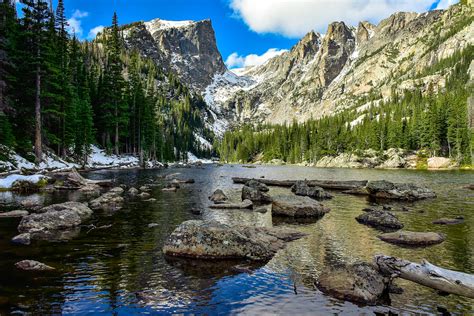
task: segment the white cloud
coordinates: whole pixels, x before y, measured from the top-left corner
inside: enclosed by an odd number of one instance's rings
[[[81,19],[86,17],[89,15],[88,12],[77,10],[76,10],[71,17],[67,20],[68,24],[67,30],[71,35],[74,34],[79,38],[82,38],[83,34],[82,22]]]
[[[257,0],[230,0],[230,6],[238,16],[248,25],[250,29],[258,33],[277,33],[289,37],[301,37],[312,29],[324,33],[329,23],[336,21],[343,21],[350,25],[357,25],[359,21],[367,20],[375,23],[395,12],[402,11],[408,11],[423,12],[429,10],[435,1],[431,0]],[[450,4],[457,2],[457,0],[441,0],[438,7],[443,8]]]
[[[100,25],[95,27],[90,30],[87,38],[90,39],[94,39],[97,35],[98,33],[103,31],[104,27],[103,25]]]
[[[456,0],[441,0],[436,7],[436,9],[445,9],[454,4],[460,1]]]
[[[263,64],[270,59],[283,53],[289,51],[285,49],[281,49],[271,48],[262,55],[250,54],[246,56],[241,56],[235,52],[228,56],[225,62],[228,68],[239,68],[259,65]]]

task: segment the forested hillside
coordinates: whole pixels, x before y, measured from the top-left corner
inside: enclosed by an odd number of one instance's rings
[[[202,136],[212,143],[213,133],[205,128],[202,118],[205,104],[200,96],[192,92],[172,73],[165,73],[160,66],[132,51],[126,51],[117,16],[113,16],[112,25],[94,42],[82,42],[67,33],[67,23],[63,1],[59,0],[57,8],[50,8],[47,1],[22,0],[22,12],[17,14],[15,2],[9,0],[1,2],[0,59],[0,143],[37,162],[43,160],[43,150],[53,151],[57,156],[72,158],[77,162],[85,163],[92,144],[97,144],[116,154],[128,153],[139,155],[142,161],[149,160],[169,161],[186,160],[188,151],[203,157],[210,155],[212,149],[202,143]]]
[[[272,125],[248,126],[236,131],[227,132],[219,146],[219,152],[223,160],[235,162],[239,161],[244,162],[259,160],[266,162],[277,159],[290,163],[315,163],[324,156],[333,156],[343,153],[372,149],[382,152],[390,148],[398,148],[421,151],[428,156],[443,156],[451,158],[460,164],[472,164],[471,160],[473,148],[471,132],[468,127],[468,117],[467,100],[473,88],[468,71],[474,56],[474,48],[472,44],[462,51],[458,52],[417,74],[413,79],[437,73],[447,77],[446,88],[436,94],[431,87],[423,94],[421,89],[409,90],[400,95],[393,91],[390,100],[377,102],[382,96],[374,94],[360,99],[359,104],[352,109],[345,110],[335,115],[318,120],[313,120],[300,124],[295,122],[290,125]],[[360,109],[363,104],[367,104],[362,111]]]

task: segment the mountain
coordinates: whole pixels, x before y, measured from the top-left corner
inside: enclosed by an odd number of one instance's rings
[[[243,123],[288,123],[295,119],[299,122],[334,114],[353,106],[368,106],[360,102],[370,95],[379,95],[379,101],[388,99],[394,89],[399,92],[421,86],[426,91],[430,86],[436,91],[443,89],[445,82],[443,72],[422,76],[422,71],[474,43],[474,28],[472,6],[457,4],[446,10],[436,10],[421,14],[405,12],[396,13],[383,20],[377,26],[363,20],[356,28],[341,22],[330,23],[324,35],[312,31],[307,34],[289,51],[273,58],[261,66],[240,70],[227,70],[218,49],[211,20],[195,21],[168,21],[157,19],[147,22],[138,22],[123,26],[123,36],[128,50],[138,50],[142,56],[151,58],[167,71],[173,72],[195,91],[203,95],[208,107],[205,120],[217,135],[222,135],[229,125],[239,126]]]
[[[203,91],[212,81],[215,75],[221,74],[226,71],[226,67],[218,50],[215,38],[215,34],[210,20],[196,21],[169,21],[157,19],[147,22],[140,22],[122,26],[124,40],[128,49],[133,50],[138,50],[144,56],[152,59],[167,71],[173,71],[189,86],[199,91]]]
[[[206,89],[205,98],[211,108],[230,121],[258,123],[258,122],[279,123],[290,122],[294,119],[301,121],[333,114],[354,106],[368,106],[360,103],[363,98],[369,95],[379,95],[379,100],[386,99],[391,95],[392,89],[399,91],[421,87],[425,91],[431,86],[436,91],[443,89],[445,82],[445,73],[450,69],[440,69],[437,73],[424,76],[422,71],[474,43],[474,28],[472,6],[457,4],[446,10],[437,10],[421,14],[404,12],[396,13],[376,25],[363,21],[356,27],[351,27],[342,22],[335,22],[329,25],[326,34],[322,35],[311,31],[305,36],[289,51],[270,60],[263,65],[235,72],[240,75],[228,73],[216,75],[213,83]]]

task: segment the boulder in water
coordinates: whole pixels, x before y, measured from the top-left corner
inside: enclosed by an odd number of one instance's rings
[[[412,183],[394,183],[384,180],[379,181],[369,181],[366,188],[369,193],[372,197],[385,199],[407,200],[411,201],[430,198],[435,198],[436,194],[431,190],[425,187],[416,185]]]
[[[403,225],[395,215],[390,212],[381,210],[374,209],[356,217],[356,220],[360,223],[371,226],[377,228],[395,229],[399,229],[403,228]]]
[[[366,263],[358,263],[350,265],[336,268],[327,268],[323,270],[317,284],[318,288],[322,291],[338,299],[345,300],[363,304],[374,305],[384,298],[389,288],[389,280],[380,273],[377,268],[370,264]]]
[[[12,243],[24,245],[30,245],[31,243],[31,234],[29,233],[22,233],[12,238]]]
[[[254,187],[252,187],[245,185],[242,189],[242,200],[250,200],[253,202],[265,204],[263,203],[271,203],[272,199],[269,194],[265,192],[258,189]]]
[[[61,230],[67,230],[79,226],[84,221],[90,218],[93,212],[85,204],[76,202],[65,202],[67,203],[56,204],[43,208],[39,214],[32,214],[23,217],[18,227],[19,232],[24,233],[30,233],[32,238],[37,234],[45,235],[49,233],[54,233]]]
[[[277,251],[285,247],[286,242],[301,238],[306,235],[291,229],[241,226],[230,226],[214,221],[207,222],[200,220],[191,220],[185,222],[178,226],[165,242],[163,250],[166,255],[180,257],[208,259],[247,259],[259,261],[265,261],[271,259]]]
[[[93,200],[89,202],[89,204],[90,208],[96,210],[115,211],[120,210],[122,207],[124,202],[124,198],[120,195],[120,193],[112,191],[110,191]]]
[[[460,216],[459,217],[453,218],[441,218],[432,222],[433,224],[446,225],[453,225],[460,224],[464,222],[464,217]]]
[[[292,217],[296,218],[313,217],[322,217],[331,210],[319,202],[312,199],[308,197],[303,197],[296,199],[285,197],[278,197],[273,199],[272,206],[272,215]]]
[[[214,193],[208,199],[215,203],[213,204],[220,204],[224,203],[228,201],[228,198],[222,190],[218,189],[214,191]]]
[[[32,260],[23,260],[21,261],[16,263],[15,265],[18,269],[26,271],[51,271],[56,269],[52,267],[40,262]]]
[[[297,181],[291,188],[292,192],[299,196],[306,196],[319,200],[332,198],[332,195],[325,191],[321,187],[315,186],[310,187],[307,182],[308,181]]]
[[[401,231],[396,232],[383,234],[377,237],[386,242],[395,244],[413,246],[427,246],[441,243],[445,240],[445,236],[442,234],[434,232],[421,232]]]
[[[253,179],[251,179],[245,183],[245,187],[246,186],[257,189],[258,190],[262,192],[268,192],[269,190],[268,186],[265,184],[257,180]]]

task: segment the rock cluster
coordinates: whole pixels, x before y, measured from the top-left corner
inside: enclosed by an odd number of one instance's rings
[[[89,202],[90,209],[96,210],[115,211],[119,210],[123,207],[124,199],[121,195],[122,195],[124,191],[121,187],[113,188],[106,193],[95,199]]]
[[[67,203],[55,204],[42,208],[38,214],[31,214],[23,217],[18,227],[18,231],[22,233],[11,240],[16,243],[29,244],[31,239],[46,239],[51,240],[67,238],[68,233],[75,232],[75,228],[85,221],[90,218],[93,213],[91,209],[82,203],[74,202],[65,202]]]

